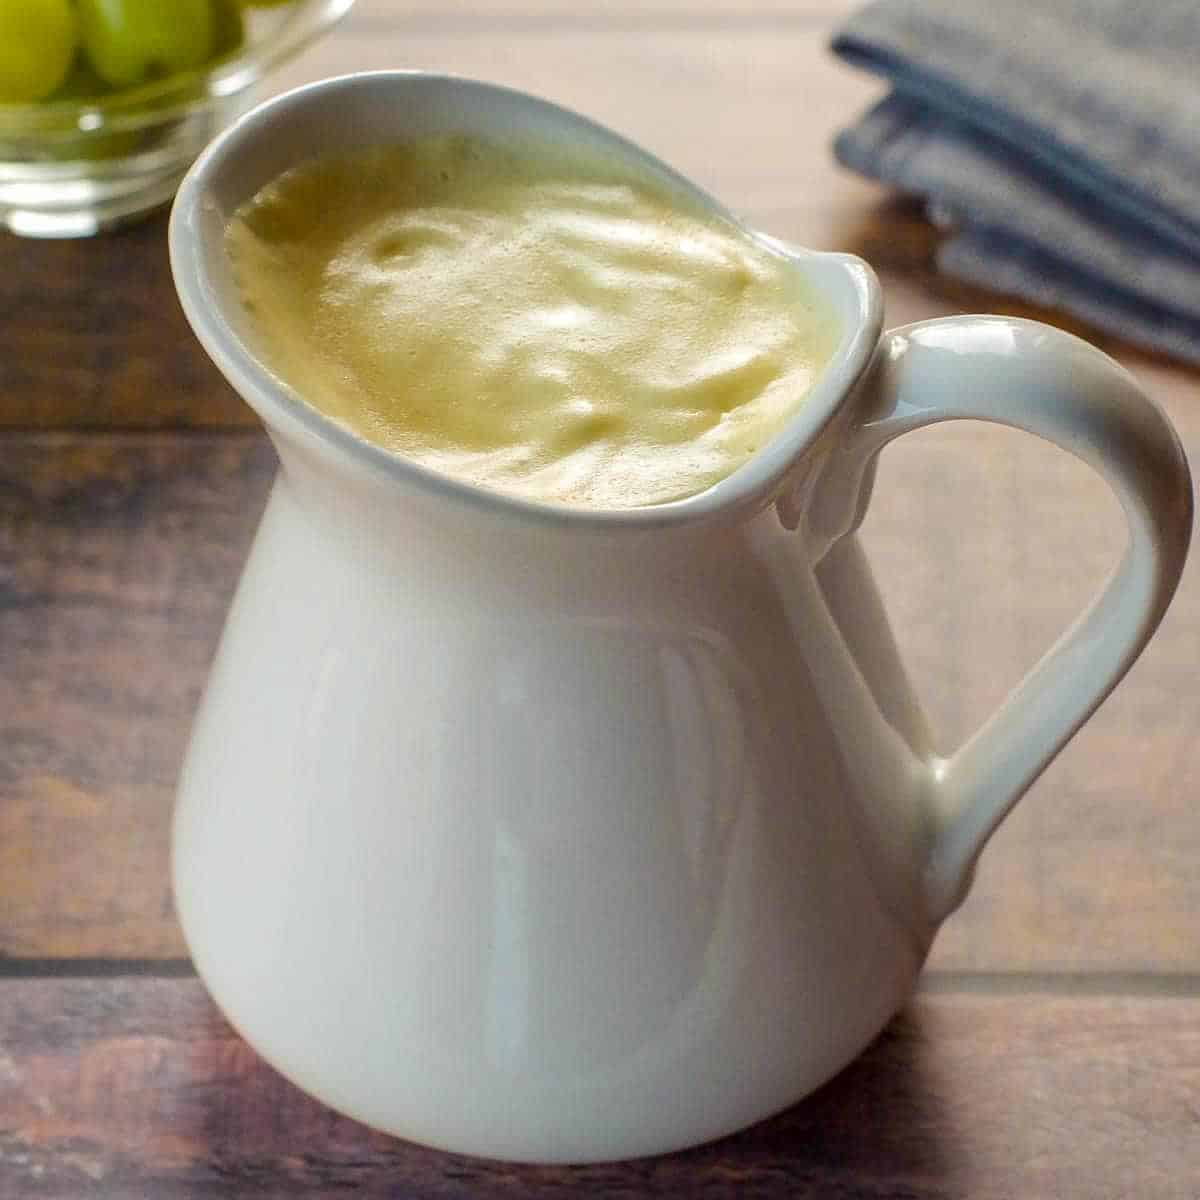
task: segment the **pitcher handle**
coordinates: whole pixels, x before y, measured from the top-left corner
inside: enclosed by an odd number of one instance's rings
[[[956,908],[967,892],[978,857],[998,824],[1129,669],[1160,621],[1175,590],[1187,554],[1193,511],[1191,478],[1179,439],[1166,417],[1123,367],[1080,339],[1037,322],[989,316],[962,316],[918,323],[886,333],[870,372],[845,449],[864,473],[886,443],[911,430],[951,419],[977,419],[1021,429],[1054,443],[1096,469],[1117,496],[1128,523],[1128,542],[1120,563],[1099,595],[969,740],[947,758],[933,761],[934,832],[924,878],[930,917],[939,921]]]

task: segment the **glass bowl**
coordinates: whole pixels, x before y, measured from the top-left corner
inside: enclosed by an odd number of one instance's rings
[[[256,101],[262,80],[346,14],[355,0],[295,0],[278,6],[244,10],[244,42],[236,51],[197,71],[182,73],[130,89],[88,99],[60,99],[31,104],[0,104],[0,225],[20,235],[39,237],[83,237],[123,225],[169,202],[188,167],[212,137]]]

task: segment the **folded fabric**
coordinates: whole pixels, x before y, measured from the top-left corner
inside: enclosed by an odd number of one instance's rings
[[[849,61],[888,77],[894,90],[834,143],[839,160],[854,169],[927,199],[932,218],[952,231],[938,251],[938,266],[948,274],[1067,310],[1109,331],[1200,362],[1200,5],[1190,0],[883,0],[859,12],[834,38],[834,50]]]

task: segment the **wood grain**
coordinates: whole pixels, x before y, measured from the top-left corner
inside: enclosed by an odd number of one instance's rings
[[[437,1153],[369,1131],[308,1099],[266,1066],[222,1021],[195,980],[9,980],[0,983],[0,1194],[22,1198],[321,1197],[351,1193],[366,1197],[658,1196],[721,1197],[892,1197],[987,1200],[1072,1196],[1098,1200],[1192,1200],[1200,1173],[1200,998],[1031,996],[1022,999],[941,995],[920,997],[857,1063],[807,1101],[737,1137],[701,1149],[637,1163],[573,1168],[519,1167]]]
[[[261,435],[115,437],[13,433],[0,437],[0,747],[0,955],[173,956],[182,952],[168,893],[166,832],[171,797],[187,734],[219,628],[274,467],[274,455]]]
[[[1020,803],[989,845],[966,905],[944,926],[930,960],[934,969],[1195,971],[1200,960],[1200,889],[1188,864],[1200,850],[1200,825],[1192,802],[1200,781],[1200,698],[1195,685],[1200,567],[1193,557],[1171,610],[1156,637],[1116,691]],[[1071,458],[1023,434],[957,423],[902,439],[885,454],[864,535],[906,663],[944,749],[963,741],[1084,607],[1119,558],[1125,531],[1115,502],[1095,477]],[[1200,450],[1200,411],[1175,410],[1193,461]]]
[[[167,895],[167,832],[172,791],[194,705],[274,466],[273,454],[260,434],[7,435],[0,437],[0,639],[5,661],[0,687],[0,953],[16,957],[175,957],[185,953]],[[1200,960],[1200,811],[1193,802],[1200,780],[1200,698],[1193,680],[1200,643],[1194,617],[1200,597],[1200,565],[1192,564],[1159,636],[1119,690],[1022,803],[986,853],[972,897],[943,930],[930,963],[933,970],[1195,971]],[[865,536],[919,690],[946,747],[965,737],[1075,614],[1115,560],[1123,537],[1113,501],[1079,464],[1022,435],[959,424],[902,439],[885,457]],[[1200,410],[1179,414],[1189,450],[1200,454]]]
[[[252,424],[255,418],[225,383],[190,333],[176,297],[167,261],[165,214],[140,225],[102,238],[58,241],[25,239],[3,232],[0,239],[0,428],[123,428],[146,426]]]

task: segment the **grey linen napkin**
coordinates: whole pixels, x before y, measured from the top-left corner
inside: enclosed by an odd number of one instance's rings
[[[833,49],[845,60],[890,79],[893,91],[834,142],[838,159],[855,170],[927,199],[931,218],[952,231],[938,249],[938,265],[946,274],[1075,313],[1102,329],[1200,363],[1200,0],[880,0],[857,13],[834,38]]]

